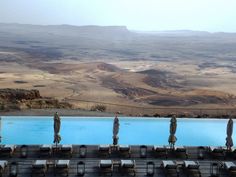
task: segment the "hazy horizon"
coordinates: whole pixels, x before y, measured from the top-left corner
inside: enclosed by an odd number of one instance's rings
[[[186,29],[180,29],[174,30],[176,29],[170,30],[143,30],[129,29],[127,26],[123,25],[92,25],[94,24],[88,25],[82,25],[64,24],[31,24],[23,23],[11,22],[13,23],[0,22],[0,24],[13,25],[24,25],[41,26],[46,26],[44,27],[51,26],[63,26],[80,27],[125,27],[131,32],[150,33],[150,35],[153,31],[153,33],[158,32],[156,33],[175,32],[198,32],[215,33],[236,33],[236,32],[232,32],[216,31],[215,32],[209,31],[198,30]]]
[[[0,0],[0,23],[14,23],[40,25],[61,25],[86,26],[90,25],[101,26],[126,26],[129,30],[144,31],[162,31],[185,30],[217,32],[236,32],[236,24],[234,20],[236,17],[235,9],[236,5],[236,1],[230,0],[225,1],[221,0],[179,0],[175,1],[167,0],[142,0],[138,1],[130,0],[90,0],[86,1],[78,0],[72,0],[68,1],[64,0],[37,0],[33,1],[27,0],[15,1],[11,0],[7,1]]]

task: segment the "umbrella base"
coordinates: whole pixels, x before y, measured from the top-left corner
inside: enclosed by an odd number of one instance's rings
[[[119,137],[117,136],[114,137],[113,135],[113,145],[117,145],[118,143]]]

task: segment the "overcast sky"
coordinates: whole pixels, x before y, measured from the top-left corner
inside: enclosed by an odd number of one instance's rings
[[[201,30],[215,32],[223,31],[226,32],[236,32],[236,0],[0,0],[0,22],[11,23],[38,24],[50,25],[55,24],[86,25],[101,25],[105,26],[112,25],[124,25],[133,30],[157,31],[164,30],[178,30],[182,29],[197,30]]]

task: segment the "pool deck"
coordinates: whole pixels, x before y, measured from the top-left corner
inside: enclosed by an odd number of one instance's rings
[[[43,157],[39,150],[41,146],[37,145],[30,145],[25,149],[18,145],[12,155],[12,157],[2,153],[2,148],[0,148],[0,160],[4,160],[8,161],[8,165],[4,171],[2,176],[9,176],[9,171],[11,171],[11,162],[18,162],[18,177],[30,177],[32,170],[32,165],[35,160],[47,160],[48,169],[45,175],[49,177],[54,177],[55,167],[55,161],[61,159],[66,159],[70,160],[68,172],[68,177],[73,177],[77,176],[77,163],[81,161],[85,164],[85,172],[84,176],[92,177],[93,176],[99,176],[100,172],[99,163],[101,159],[108,160],[112,160],[113,164],[113,176],[122,176],[119,166],[120,166],[120,159],[126,159],[135,160],[136,167],[135,165],[136,176],[147,176],[147,162],[153,162],[155,165],[154,172],[154,176],[163,177],[165,176],[163,168],[161,166],[163,160],[173,160],[178,166],[177,170],[180,177],[187,177],[186,172],[183,168],[183,164],[184,160],[190,160],[199,163],[200,167],[201,177],[209,177],[211,169],[211,164],[214,163],[218,164],[220,176],[225,177],[229,176],[227,172],[222,165],[224,161],[231,161],[236,163],[233,154],[234,153],[230,154],[224,151],[224,156],[220,156],[216,157],[211,154],[208,147],[186,147],[187,157],[185,156],[185,152],[179,153],[168,148],[166,149],[167,155],[167,159],[164,157],[156,157],[156,153],[153,149],[153,146],[141,146],[130,146],[131,150],[130,155],[120,154],[117,147],[112,146],[110,150],[111,154],[106,153],[102,153],[99,150],[99,146],[91,145],[86,146],[87,151],[85,157],[81,157],[81,145],[72,145],[72,153],[70,156],[70,152],[61,153],[61,151],[54,148],[54,145],[52,148],[52,154],[44,156]],[[21,155],[27,148],[27,157],[22,159]],[[141,157],[140,148],[145,156]],[[203,159],[199,159],[199,154],[203,155]],[[127,173],[123,176],[132,176],[132,174],[127,174]]]

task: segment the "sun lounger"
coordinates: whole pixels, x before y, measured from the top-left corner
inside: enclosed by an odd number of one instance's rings
[[[225,159],[225,148],[221,146],[216,147],[218,146],[210,146],[209,149],[210,155],[215,159]]]
[[[4,145],[4,146],[0,148],[0,152],[2,156],[12,157],[13,154],[16,148],[16,146],[14,145]]]
[[[60,155],[64,157],[64,156],[68,157],[72,157],[73,149],[72,145],[62,145],[60,151],[61,154]]]
[[[174,149],[174,153],[177,158],[187,159],[188,158],[187,149],[183,146],[176,146]]]
[[[159,158],[163,158],[167,159],[167,148],[164,146],[155,146],[154,145],[153,150],[155,157]]]
[[[236,175],[236,164],[230,161],[227,161],[226,163],[225,161],[223,165],[225,170],[226,170],[229,177],[235,177]]]
[[[99,163],[99,171],[100,169],[99,174],[102,175],[108,175],[108,173],[111,177],[113,173],[113,165],[112,160],[100,160]]]
[[[135,160],[122,160],[120,161],[120,165],[119,169],[122,175],[131,175],[135,176],[136,174],[136,165]]]
[[[143,145],[141,145],[140,148],[140,157],[142,158],[146,158],[147,156],[147,146]]]
[[[32,169],[31,176],[46,176],[47,168],[47,160],[36,160],[32,165]]]
[[[153,176],[155,172],[155,166],[154,162],[150,161],[146,163],[146,175],[149,176]]]
[[[174,161],[170,160],[164,160],[163,162],[162,160],[161,168],[163,168],[165,176],[167,177],[171,176],[172,177],[177,177],[179,176],[177,168],[177,165]]]
[[[106,156],[104,157],[109,157],[111,153],[111,150],[110,145],[99,145],[98,147],[99,155],[103,157]]]
[[[60,176],[64,175],[68,176],[69,174],[69,170],[70,160],[59,160],[57,161],[56,162],[54,171],[54,175],[58,175]]]
[[[8,161],[4,160],[0,160],[0,177],[2,177],[5,171],[8,164]]]
[[[39,149],[40,153],[40,157],[50,157],[52,152],[52,145],[43,144],[45,145],[41,145]]]
[[[79,148],[79,154],[81,158],[85,158],[87,154],[87,146],[85,145],[81,145]]]
[[[118,147],[118,151],[120,155],[120,156],[125,157],[131,157],[131,147],[128,145],[119,145]]]
[[[79,161],[77,164],[77,176],[84,176],[85,174],[85,163],[83,161]]]
[[[201,173],[199,168],[199,164],[197,162],[193,161],[184,161],[183,168],[186,173],[188,177],[201,177]]]

